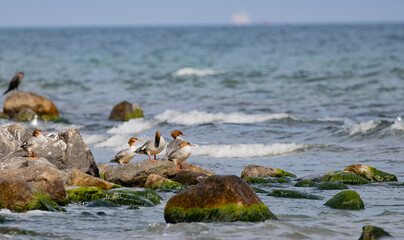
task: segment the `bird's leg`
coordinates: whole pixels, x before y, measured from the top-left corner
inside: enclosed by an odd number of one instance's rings
[[[156,155],[154,155],[154,160],[158,160],[156,158]]]
[[[35,157],[35,153],[33,152],[32,151],[33,159],[36,159],[40,157]]]
[[[28,152],[28,158],[31,159],[35,159],[35,157],[31,157],[30,154],[30,152]],[[33,151],[33,153],[34,153],[34,152]]]
[[[122,166],[123,166],[121,161],[120,164]]]
[[[183,171],[182,165],[180,163],[179,166],[180,164],[180,168],[177,167],[176,169],[179,171]]]
[[[152,160],[150,156],[150,154],[148,154],[149,159],[152,163],[153,162],[157,160]]]

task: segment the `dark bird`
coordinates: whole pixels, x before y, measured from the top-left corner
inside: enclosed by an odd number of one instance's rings
[[[9,84],[9,86],[7,90],[8,91],[5,91],[3,95],[8,93],[8,92],[13,90],[16,89],[18,90],[18,87],[21,81],[24,76],[24,73],[22,72],[20,72],[16,74],[11,80]]]

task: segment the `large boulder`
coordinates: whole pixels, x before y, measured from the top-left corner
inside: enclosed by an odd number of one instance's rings
[[[208,175],[204,173],[189,171],[178,171],[176,175],[172,180],[176,182],[180,183],[184,185],[195,185],[203,181],[207,178],[208,178]]]
[[[250,177],[258,177],[262,178],[271,177],[291,177],[295,178],[296,176],[293,174],[283,170],[279,169],[262,166],[256,165],[247,165],[243,170],[241,174],[242,179],[243,178]]]
[[[198,166],[192,164],[187,162],[184,162],[181,164],[183,168],[183,170],[187,171],[191,171],[195,172],[202,173],[209,175],[214,175],[215,173],[209,170],[207,170]]]
[[[360,164],[354,164],[345,168],[344,171],[349,171],[354,173],[359,176],[363,177],[371,182],[380,182],[397,181],[397,177],[395,175],[387,173],[372,167],[366,165]]]
[[[93,156],[90,150],[83,141],[79,132],[76,128],[71,128],[56,134],[52,134],[46,137],[45,141],[39,150],[36,151],[36,156],[46,158],[51,164],[55,165],[58,169],[70,171],[76,168],[81,171],[96,177],[99,177],[99,172]],[[12,164],[14,163],[7,160],[14,157],[22,157],[25,153],[20,151],[22,143],[32,136],[32,131],[23,125],[15,124],[5,127],[0,127],[0,163],[8,162]]]
[[[222,222],[241,221],[249,221],[251,222],[264,221],[268,219],[276,219],[276,216],[264,205],[250,186],[239,177],[232,175],[212,175],[204,181],[170,198],[166,205],[164,215],[165,219],[167,223],[189,222],[205,222],[218,221]]]
[[[40,96],[30,92],[14,91],[8,95],[4,103],[4,110],[3,108],[4,113],[12,117],[17,114],[21,111],[25,109],[31,109],[37,114],[41,116],[51,117],[55,118],[59,118],[59,114],[57,108],[54,103],[50,100],[43,96]]]
[[[109,119],[109,120],[122,121],[127,121],[134,118],[140,118],[144,117],[143,112],[143,111],[140,107],[135,104],[132,104],[126,101],[124,101],[120,103],[116,105],[115,105],[110,114]]]
[[[74,169],[70,174],[66,182],[66,186],[89,186],[98,187],[104,190],[109,190],[116,187],[120,187],[119,186],[113,183],[108,182],[99,178],[94,177],[90,175],[84,173],[77,169]]]
[[[130,163],[123,166],[119,166],[109,169],[108,168],[104,174],[105,180],[113,183],[128,187],[143,187],[145,184],[148,177],[152,174],[156,174],[162,176],[166,178],[170,178],[176,175],[177,171],[175,166],[172,162],[167,160],[161,161],[152,162],[148,160],[143,162]]]
[[[360,197],[360,196],[357,192],[350,190],[346,190],[341,192],[340,192],[334,196],[334,197],[327,201],[324,205],[331,207],[331,208],[340,209],[359,210],[364,209],[364,205],[363,201]]]

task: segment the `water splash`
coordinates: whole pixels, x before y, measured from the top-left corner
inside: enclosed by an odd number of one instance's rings
[[[404,122],[401,115],[399,115],[395,120],[391,127],[391,129],[401,130],[404,131]]]
[[[204,69],[186,68],[182,68],[177,71],[173,73],[173,76],[205,76],[221,74],[221,72],[216,71],[209,69]]]

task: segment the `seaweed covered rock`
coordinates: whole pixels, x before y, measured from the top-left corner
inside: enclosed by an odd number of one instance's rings
[[[32,109],[28,108],[21,110],[20,112],[13,116],[12,120],[18,122],[23,122],[32,121],[37,115]]]
[[[324,204],[332,208],[340,209],[359,210],[364,209],[364,205],[363,201],[360,197],[360,196],[357,192],[349,190],[345,190],[345,191],[340,192],[337,194],[332,198]]]
[[[152,174],[156,174],[168,178],[174,177],[177,173],[176,166],[169,160],[152,162],[148,161],[141,161],[143,162],[130,163],[123,166],[119,166],[109,169],[107,169],[104,175],[106,181],[107,181],[127,187],[142,187],[145,185],[147,178]]]
[[[189,222],[209,222],[216,221],[220,222],[243,221],[252,221],[250,222],[264,221],[267,219],[276,219],[276,217],[260,200],[252,188],[239,177],[232,175],[212,175],[204,181],[170,198],[166,205],[164,215],[165,219],[167,223]]]
[[[77,169],[74,169],[70,174],[66,182],[66,186],[92,186],[101,188],[105,190],[110,190],[111,188],[115,188],[120,187],[120,186],[92,176],[84,173]]]
[[[143,110],[138,106],[134,104],[132,104],[126,101],[123,101],[116,105],[115,105],[110,114],[109,119],[109,120],[122,121],[127,121],[131,119],[144,117],[143,112]]]
[[[241,174],[241,178],[252,177],[258,177],[262,178],[273,177],[285,177],[283,176],[295,178],[296,176],[293,174],[280,169],[273,168],[256,165],[247,165],[243,170]]]
[[[348,186],[345,184],[341,182],[337,182],[323,181],[325,182],[321,182],[317,185],[317,189],[322,190],[337,190],[348,189]]]
[[[327,175],[322,176],[317,179],[318,182],[328,181],[335,182],[341,182],[347,184],[355,185],[364,184],[369,184],[370,182],[366,179],[351,172],[347,171],[331,171],[326,174]]]
[[[116,188],[118,189],[113,189],[107,192],[110,193],[124,193],[131,194],[143,197],[148,200],[152,202],[155,205],[159,204],[162,199],[162,197],[161,196],[157,194],[157,192],[151,189],[137,188]]]
[[[57,108],[53,102],[44,96],[40,96],[30,92],[14,91],[8,95],[4,103],[3,112],[12,118],[23,110],[26,109],[30,109],[32,110],[41,117],[43,115],[49,117],[55,118],[55,119],[59,118],[59,114]]]
[[[354,173],[359,176],[363,177],[371,182],[382,182],[397,181],[397,177],[395,175],[387,173],[372,167],[366,165],[360,164],[353,164],[344,169],[344,171],[349,171]]]
[[[243,177],[245,178],[241,178],[245,181],[250,184],[259,183],[277,183],[279,182],[275,179],[271,178],[266,178],[250,177]]]
[[[360,240],[371,240],[384,239],[388,238],[391,239],[392,237],[390,234],[383,229],[375,226],[363,226],[363,230],[362,234],[359,239]]]
[[[290,190],[276,189],[278,190],[273,190],[271,193],[267,194],[269,196],[287,198],[300,198],[317,200],[322,199],[322,197],[315,195],[301,192]]]
[[[297,182],[294,186],[299,187],[311,187],[315,185],[316,184],[312,181],[308,180],[305,180]]]
[[[147,179],[145,185],[146,188],[155,189],[170,189],[177,190],[184,189],[184,185],[174,181],[155,174],[151,174]]]
[[[195,185],[205,180],[205,179],[209,177],[207,174],[198,172],[188,171],[178,171],[176,175],[172,180],[176,182],[180,183],[184,185]]]

